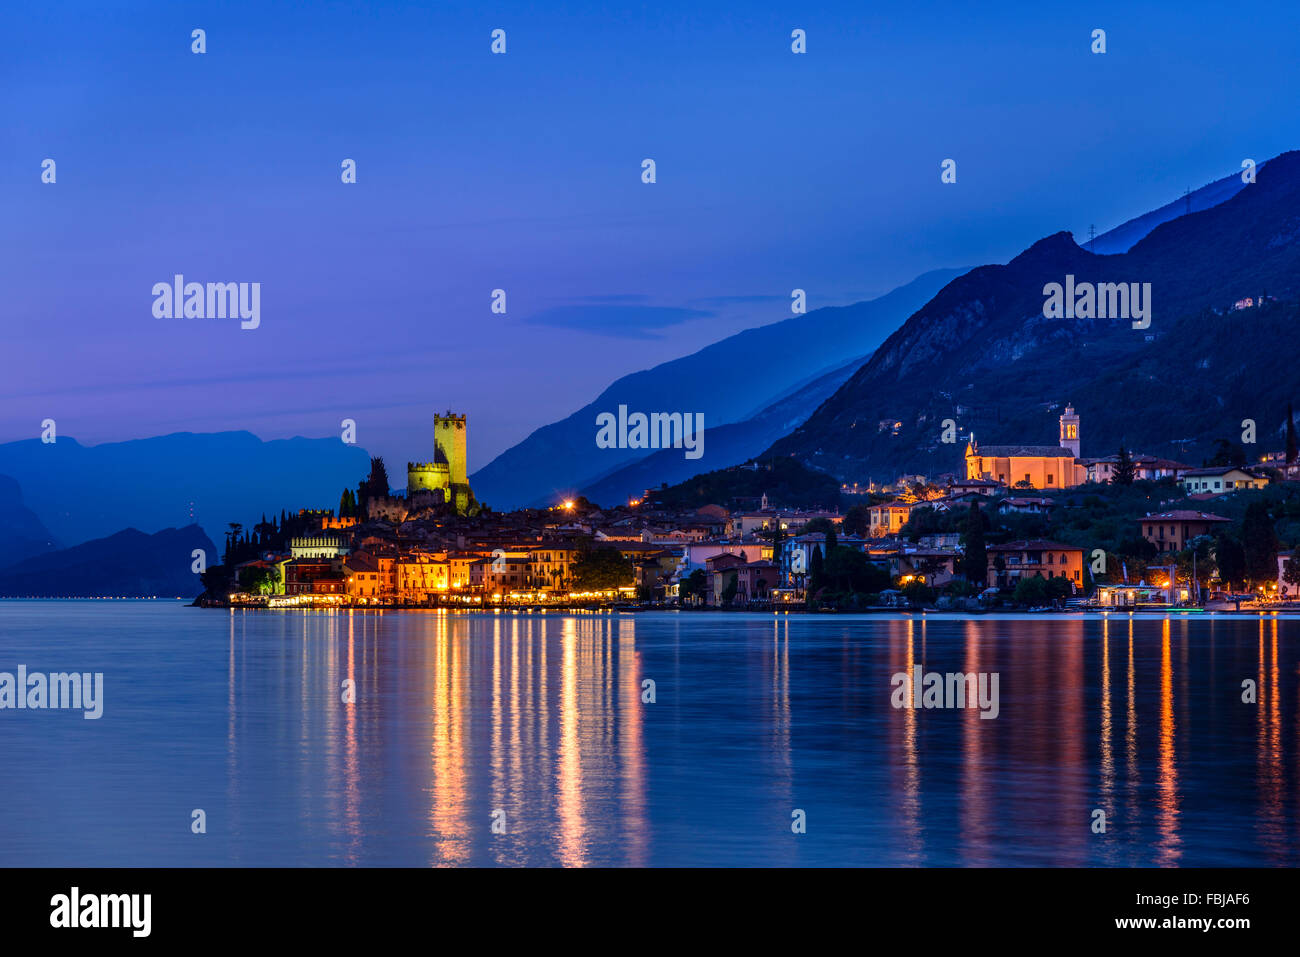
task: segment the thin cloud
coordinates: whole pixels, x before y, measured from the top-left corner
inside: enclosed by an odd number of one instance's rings
[[[525,320],[528,324],[567,329],[616,338],[657,339],[663,330],[694,320],[713,317],[715,312],[678,307],[608,303],[601,304],[571,304],[552,307],[537,313]]]

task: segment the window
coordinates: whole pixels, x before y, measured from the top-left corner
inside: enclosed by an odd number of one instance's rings
[[[1051,474],[1047,475],[1047,480],[1046,485],[1050,485],[1054,484],[1054,475]]]

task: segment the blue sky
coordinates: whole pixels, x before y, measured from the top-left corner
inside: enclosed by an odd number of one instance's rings
[[[359,443],[399,463],[428,453],[431,413],[449,407],[469,414],[471,468],[585,402],[618,376],[695,350],[729,333],[788,317],[790,289],[806,288],[811,308],[876,296],[931,268],[1001,262],[1055,230],[1105,230],[1215,178],[1300,145],[1294,98],[1300,17],[1295,4],[1252,4],[1248,13],[1206,3],[1069,5],[863,4],[656,4],[142,3],[122,7],[52,2],[0,13],[0,253],[5,264],[0,441],[34,437],[47,416],[66,434],[91,444],[184,430],[248,429],[264,437],[337,435],[342,417],[357,420]],[[193,281],[261,281],[262,326],[245,332],[235,322],[155,319],[150,288],[180,272]],[[957,159],[958,183],[940,184],[942,159]],[[493,28],[507,30],[507,54],[488,52]],[[807,30],[808,53],[790,53],[792,29]],[[489,311],[492,289],[507,290],[507,314]],[[40,183],[40,162],[56,159],[57,184]],[[344,158],[357,160],[358,183],[339,182]],[[190,53],[192,29],[207,30],[207,53]],[[1090,53],[1092,29],[1107,30],[1107,53]],[[641,160],[656,160],[657,183],[641,183]]]

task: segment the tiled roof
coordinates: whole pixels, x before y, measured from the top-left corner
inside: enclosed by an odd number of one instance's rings
[[[1000,545],[987,546],[986,551],[1041,551],[1048,550],[1052,551],[1067,550],[1082,551],[1082,547],[1044,540],[1024,540]]]
[[[1174,510],[1166,512],[1149,514],[1135,521],[1143,521],[1155,519],[1174,521],[1195,521],[1218,522],[1229,522],[1231,519],[1209,513],[1192,510]]]
[[[1009,446],[978,446],[974,451],[977,456],[1002,458],[1007,457],[1035,457],[1074,458],[1073,452],[1069,449],[1057,446],[1007,445]]]

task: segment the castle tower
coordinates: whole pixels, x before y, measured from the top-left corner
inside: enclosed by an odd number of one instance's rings
[[[1070,450],[1075,458],[1080,458],[1080,419],[1071,405],[1067,405],[1064,412],[1060,417],[1060,446]]]
[[[449,411],[444,415],[434,415],[435,441],[435,461],[445,461],[448,467],[449,477],[451,485],[467,485],[466,424],[466,417],[462,415],[454,415]]]

